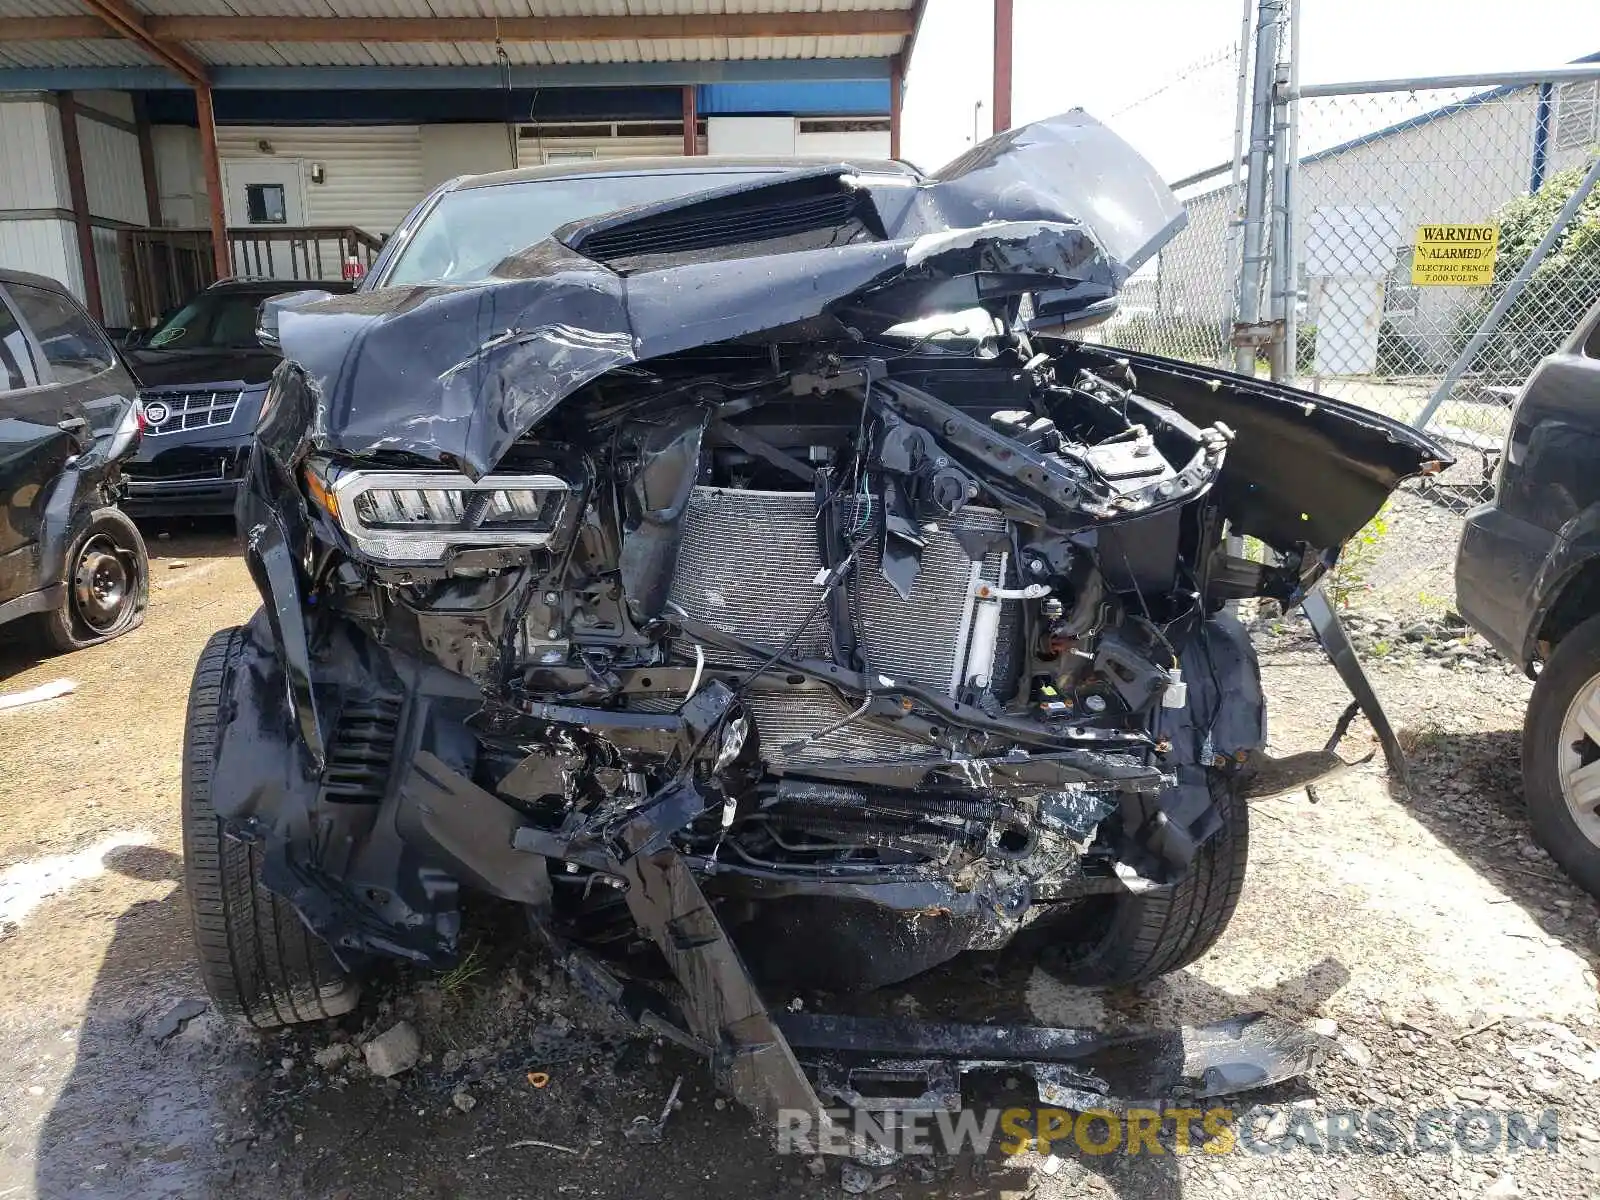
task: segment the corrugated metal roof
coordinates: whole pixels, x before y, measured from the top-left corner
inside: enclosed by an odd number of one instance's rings
[[[55,16],[83,16],[85,11],[82,5],[74,0],[0,0],[0,16],[12,18]]]
[[[791,60],[813,58],[874,58],[891,56],[898,48],[898,37],[706,39],[604,42],[506,43],[508,60],[516,66],[597,63],[712,61],[721,60]],[[480,42],[438,43],[268,43],[198,42],[189,45],[202,60],[214,66],[248,66],[493,65],[498,61],[493,44]]]
[[[71,66],[112,67],[149,65],[150,58],[132,43],[113,40],[70,40],[31,42],[0,42],[0,68],[41,68]]]
[[[393,17],[466,16],[538,17],[545,16],[647,16],[697,14],[907,10],[915,0],[230,0],[135,0],[137,7],[150,14],[167,15],[308,16]],[[15,0],[0,0],[0,11],[8,15]],[[83,8],[69,3],[63,14],[80,15]],[[54,2],[49,0],[19,0],[25,3]]]
[[[269,17],[610,17],[910,10],[916,0],[133,0],[139,9],[158,16]],[[893,35],[736,38],[716,37],[596,41],[505,42],[506,54],[515,65],[609,64],[710,61],[887,58],[901,51],[905,38]],[[186,43],[201,61],[216,66],[490,66],[497,62],[492,41],[465,42],[296,42],[256,43],[200,41]],[[109,38],[48,42],[0,42],[0,65],[16,67],[149,66],[155,60],[131,42]],[[0,17],[83,16],[85,11],[78,0],[0,0]]]

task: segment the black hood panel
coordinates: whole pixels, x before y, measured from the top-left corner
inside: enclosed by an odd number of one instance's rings
[[[646,359],[730,340],[882,328],[953,306],[1008,305],[1025,293],[1082,285],[1096,297],[1113,291],[1184,225],[1184,211],[1147,162],[1091,117],[1076,111],[994,137],[927,180],[868,173],[850,164],[707,192],[574,225],[498,264],[491,279],[471,284],[382,289],[279,313],[282,348],[322,397],[311,442],[319,449],[358,457],[391,451],[456,467],[474,478],[490,471],[511,445],[569,394],[608,370]],[[697,229],[696,210],[729,205],[757,224],[804,179],[861,196],[841,217],[841,244],[816,247],[814,223],[772,224],[772,237],[731,238],[723,248],[648,241],[665,227]],[[605,265],[578,249],[621,246],[662,250]]]

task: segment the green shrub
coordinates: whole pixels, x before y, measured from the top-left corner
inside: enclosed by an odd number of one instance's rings
[[[1512,385],[1519,384],[1542,358],[1558,349],[1600,293],[1600,191],[1598,187],[1589,195],[1468,369],[1473,375]],[[1587,172],[1587,165],[1552,174],[1537,193],[1516,197],[1504,205],[1495,216],[1500,236],[1493,286],[1459,312],[1454,339],[1455,354],[1464,348],[1497,298],[1529,258]]]

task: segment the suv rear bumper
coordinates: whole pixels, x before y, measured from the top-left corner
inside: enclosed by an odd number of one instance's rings
[[[1502,654],[1526,671],[1534,654],[1532,626],[1540,604],[1538,586],[1542,569],[1556,547],[1556,534],[1510,516],[1491,502],[1468,512],[1458,550],[1455,575],[1458,612]]]

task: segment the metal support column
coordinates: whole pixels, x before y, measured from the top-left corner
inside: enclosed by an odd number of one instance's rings
[[[1252,115],[1249,144],[1239,301],[1234,329],[1235,370],[1245,375],[1254,375],[1256,348],[1263,341],[1261,325],[1263,290],[1268,254],[1269,168],[1274,84],[1283,0],[1260,0],[1256,31]]]
[[[698,134],[697,89],[695,85],[684,85],[682,91],[683,150],[684,156],[696,156],[698,152]]]
[[[1241,26],[1238,47],[1234,133],[1232,147],[1229,201],[1230,208],[1226,239],[1225,259],[1226,267],[1220,282],[1227,316],[1226,326],[1230,334],[1234,322],[1238,319],[1238,281],[1241,227],[1241,214],[1236,208],[1243,178],[1245,158],[1245,136],[1250,94],[1251,31],[1256,0],[1242,0]]]
[[[1294,37],[1299,11],[1299,0],[1286,0],[1289,20],[1280,27],[1278,62],[1274,74],[1271,178],[1272,182],[1270,273],[1268,315],[1275,334],[1268,353],[1271,378],[1279,382],[1290,382],[1295,374],[1297,286],[1295,258],[1294,163],[1295,152],[1294,105]]]
[[[904,79],[904,69],[903,60],[898,56],[892,60],[889,82],[890,159],[899,159],[901,152],[901,134]]]
[[[1013,0],[994,0],[994,62],[992,122],[992,132],[997,134],[1011,128],[1013,67]]]
[[[81,267],[85,305],[96,321],[103,321],[101,291],[84,172],[79,134],[76,103],[72,91],[59,92],[58,107],[69,194]]]
[[[203,170],[209,203],[209,223],[212,236],[213,262],[217,279],[225,278],[232,274],[225,213],[225,202],[216,137],[215,115],[211,88],[207,84],[197,83],[195,88]]]
[[[139,150],[147,207],[147,224],[153,228],[160,228],[163,224],[160,200],[160,190],[150,122],[144,92],[131,93],[135,117],[135,127]]]

